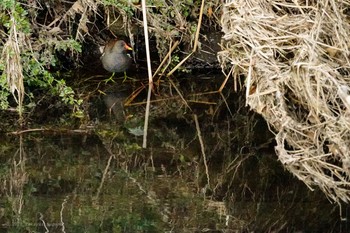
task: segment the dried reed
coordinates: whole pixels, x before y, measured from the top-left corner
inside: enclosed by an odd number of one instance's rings
[[[218,58],[224,70],[233,70],[232,74],[236,79],[243,74],[245,78],[246,96],[246,103],[254,110],[263,116],[276,133],[276,153],[284,166],[311,189],[318,187],[332,200],[339,203],[340,201],[349,202],[350,198],[350,155],[349,151],[350,143],[350,79],[349,59],[350,31],[350,1],[342,0],[300,0],[296,1],[278,0],[265,1],[253,0],[236,0],[224,2],[223,13],[221,21],[224,34],[223,41],[223,50],[218,54]]]

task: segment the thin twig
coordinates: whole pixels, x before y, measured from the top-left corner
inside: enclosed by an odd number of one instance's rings
[[[163,66],[164,64],[171,55],[175,48],[179,45],[179,41],[176,41],[171,48],[164,58],[161,63],[158,67],[156,71],[154,72],[153,77],[154,78]]]
[[[200,31],[201,27],[202,20],[204,7],[204,0],[202,0],[202,4],[201,5],[199,17],[197,26],[197,30],[196,30],[194,46],[192,52],[189,54],[179,63],[167,74],[167,77],[171,76],[190,56],[197,51],[199,36]]]
[[[147,147],[147,137],[148,125],[149,115],[150,105],[151,91],[153,86],[153,82],[151,66],[149,42],[148,28],[147,21],[146,1],[142,0],[142,6],[143,20],[145,39],[146,53],[149,82],[149,86],[148,91],[146,109],[145,113],[144,132],[143,139],[143,143],[142,147],[145,148]]]
[[[167,74],[167,77],[169,77],[183,64],[188,58],[192,56],[193,52],[192,52],[189,54],[180,62]]]
[[[225,80],[224,81],[221,85],[218,91],[219,92],[221,93],[227,82],[232,73],[234,67],[232,67],[229,72],[226,76]]]

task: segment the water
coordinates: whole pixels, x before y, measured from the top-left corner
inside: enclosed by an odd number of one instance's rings
[[[90,123],[79,129],[65,126],[41,125],[21,134],[2,134],[0,150],[1,166],[1,185],[0,224],[2,232],[223,232],[348,232],[348,205],[340,209],[338,205],[330,203],[317,188],[312,192],[301,182],[285,171],[274,153],[271,136],[262,120],[239,102],[239,94],[225,93],[231,111],[217,94],[187,95],[192,111],[187,110],[180,98],[176,98],[176,90],[174,96],[159,96],[152,105],[148,149],[141,149],[142,137],[133,135],[129,130],[142,126],[144,108],[142,104],[131,105],[122,111],[119,104],[115,110],[110,97],[107,104],[110,112],[104,106],[105,97],[97,96],[91,98]],[[201,146],[193,114],[197,114],[202,140]],[[188,90],[198,89],[200,85],[196,82],[186,86]],[[118,100],[128,95],[114,95]],[[201,85],[206,89],[212,89],[205,85]]]

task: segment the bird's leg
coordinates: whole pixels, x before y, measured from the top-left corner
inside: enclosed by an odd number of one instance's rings
[[[114,84],[115,80],[114,82],[113,78],[115,74],[114,71],[113,73],[109,78],[104,80],[105,82],[106,85],[109,81],[112,81]]]
[[[130,78],[127,76],[126,71],[124,71],[124,78],[123,83],[128,79]]]
[[[123,84],[127,79],[135,81],[136,79],[128,76],[126,73],[126,71],[124,71],[124,77]]]

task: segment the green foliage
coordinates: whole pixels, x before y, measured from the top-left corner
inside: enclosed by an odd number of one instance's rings
[[[82,101],[81,99],[78,100],[73,97],[75,97],[75,93],[72,88],[67,86],[65,81],[63,80],[56,80],[56,84],[57,85],[53,86],[53,91],[59,95],[62,99],[65,104],[74,105],[79,105],[83,102]]]
[[[14,7],[16,3],[16,1],[14,0],[4,0],[0,2],[1,11],[8,9],[10,9]]]
[[[0,23],[6,27],[8,29],[12,27],[12,24],[15,24],[18,31],[28,34],[30,31],[30,24],[28,18],[26,17],[28,13],[22,7],[19,3],[13,0],[7,0],[0,2]],[[8,12],[12,12],[9,15]]]
[[[154,0],[149,3],[158,8],[160,15],[165,21],[164,22],[164,26],[165,28],[170,26],[171,25],[175,27],[177,23],[179,25],[180,25],[180,21],[186,22],[186,20],[185,19],[193,14],[193,10],[196,6],[193,2],[192,0],[184,1],[177,0],[169,2],[167,2],[163,0]],[[187,21],[187,23],[191,23],[189,22]]]
[[[61,50],[65,51],[70,50],[76,52],[82,52],[81,45],[76,41],[72,39],[68,39],[66,40],[60,41],[57,43],[55,43],[55,50],[59,51]]]
[[[16,70],[23,73],[26,96],[25,103],[27,108],[35,106],[35,96],[30,90],[48,90],[51,95],[59,96],[64,104],[72,106],[73,110],[73,116],[82,117],[83,113],[80,108],[82,100],[77,98],[73,89],[67,85],[65,81],[55,77],[55,74],[49,71],[52,67],[56,67],[58,63],[56,56],[56,52],[61,51],[72,54],[81,52],[81,46],[79,42],[68,37],[56,37],[52,34],[48,33],[42,33],[41,28],[36,25],[31,25],[30,17],[28,16],[28,12],[25,8],[26,4],[21,5],[20,3],[14,0],[5,0],[0,2],[0,27],[0,35],[3,35],[4,40],[0,42],[4,43],[6,40],[10,40],[10,33],[15,33],[17,38],[21,35],[26,37],[26,39],[17,41],[20,51],[22,70]],[[5,71],[8,62],[6,59],[0,59],[0,109],[8,109],[10,105],[9,102],[10,93],[9,86]],[[0,44],[1,55],[5,58],[7,53],[12,58],[14,52],[11,48],[4,51],[4,44]]]
[[[108,6],[113,6],[117,9],[121,10],[128,14],[129,16],[133,15],[133,9],[129,2],[130,1],[125,0],[121,1],[109,0],[103,0],[102,3],[103,5]]]
[[[9,106],[9,104],[7,100],[9,95],[10,95],[9,90],[7,83],[6,77],[3,73],[1,76],[0,74],[0,86],[2,89],[0,91],[0,109],[7,109]],[[4,61],[0,60],[0,72],[4,70],[3,62]]]
[[[7,100],[9,95],[10,95],[8,91],[0,91],[0,109],[7,109],[9,108],[9,104]]]

